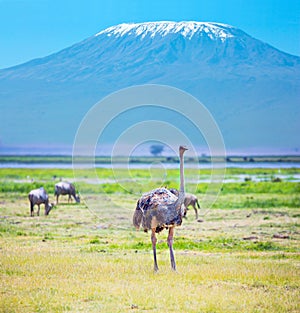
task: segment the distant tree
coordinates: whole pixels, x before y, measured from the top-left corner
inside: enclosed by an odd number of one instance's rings
[[[150,148],[150,153],[155,156],[160,155],[161,155],[162,151],[164,150],[164,146],[163,145],[155,144],[156,145],[151,145]]]

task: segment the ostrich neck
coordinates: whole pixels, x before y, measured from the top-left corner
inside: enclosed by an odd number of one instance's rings
[[[184,175],[183,158],[183,153],[180,153],[180,188],[178,198],[175,204],[176,209],[180,209],[182,204],[184,201],[185,194],[184,187]]]
[[[184,193],[184,174],[183,159],[183,154],[180,154],[180,193]]]

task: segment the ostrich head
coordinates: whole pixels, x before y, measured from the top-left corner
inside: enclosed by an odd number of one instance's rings
[[[184,146],[180,146],[179,149],[179,151],[182,155],[187,149],[188,151],[188,148]]]

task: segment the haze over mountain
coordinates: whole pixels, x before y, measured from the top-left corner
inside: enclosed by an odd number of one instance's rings
[[[300,108],[298,99],[300,95],[300,57],[286,54],[232,26],[218,23],[186,22],[151,22],[136,24],[122,24],[108,28],[83,41],[54,54],[7,69],[0,70],[0,140],[3,152],[7,146],[46,147],[54,150],[64,146],[71,146],[80,122],[90,107],[110,93],[129,86],[145,84],[162,84],[177,87],[199,99],[210,111],[220,127],[227,148],[238,151],[291,153],[300,150],[299,134],[300,130]],[[131,121],[140,121],[146,113],[148,118],[151,112],[136,112]],[[115,127],[111,135],[105,139],[112,144],[119,132]],[[181,124],[180,118],[176,117],[174,123]],[[152,112],[154,118],[157,112]]]

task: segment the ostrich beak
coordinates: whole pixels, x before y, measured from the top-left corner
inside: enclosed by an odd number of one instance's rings
[[[185,146],[182,146],[182,144],[179,148],[179,150],[182,150],[185,151],[189,149]]]

